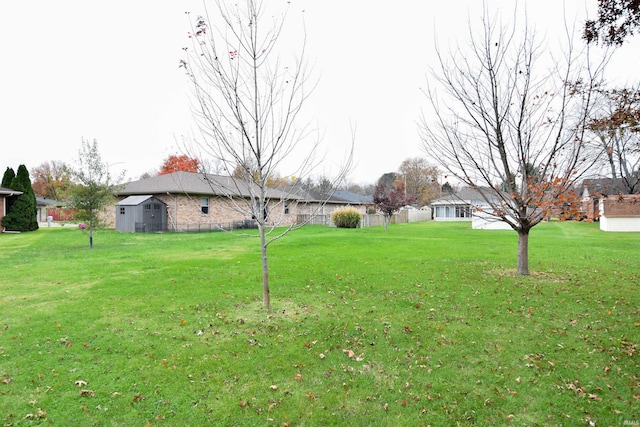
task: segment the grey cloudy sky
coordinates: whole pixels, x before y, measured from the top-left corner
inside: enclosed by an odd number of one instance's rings
[[[158,168],[164,158],[179,151],[175,140],[194,131],[188,99],[189,87],[183,70],[178,68],[182,47],[187,44],[188,16],[183,12],[190,11],[192,19],[202,12],[202,1],[114,0],[107,2],[77,0],[0,1],[0,145],[0,169],[26,164],[30,169],[52,159],[72,163],[76,157],[82,138],[97,139],[103,158],[115,172],[125,168],[129,179]],[[467,39],[469,22],[480,17],[481,0],[460,0],[445,2],[418,0],[292,0],[288,21],[295,31],[304,15],[308,36],[307,53],[320,84],[305,106],[305,117],[317,124],[329,153],[341,155],[351,136],[350,126],[356,126],[356,167],[350,179],[357,183],[371,183],[384,173],[394,171],[408,157],[423,156],[415,124],[426,101],[419,88],[425,86],[430,66],[435,66],[434,47],[436,38],[442,48]],[[568,22],[582,22],[589,12],[593,17],[597,0],[540,0],[519,2],[528,12],[529,22],[555,46],[566,15]],[[640,67],[640,36],[618,53],[610,68],[612,80],[629,83]],[[489,0],[489,9],[510,16],[513,10],[514,0]]]

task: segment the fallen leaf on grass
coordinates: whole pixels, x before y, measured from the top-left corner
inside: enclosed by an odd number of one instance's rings
[[[3,382],[1,383],[8,384],[13,380],[10,378],[5,378],[1,381]]]
[[[324,353],[320,353],[318,357],[321,359],[324,359],[326,357]]]
[[[30,413],[26,414],[24,418],[27,419],[41,419],[46,418],[47,411],[41,409],[39,407],[35,413]]]
[[[87,382],[83,380],[79,380],[75,382],[75,385],[78,387],[82,387],[88,384],[87,383]]]
[[[347,354],[348,357],[351,358],[356,354],[352,351],[347,349],[345,349],[344,348],[343,353]]]
[[[86,389],[82,389],[80,392],[80,396],[89,397],[95,397],[95,392],[92,390]]]
[[[294,377],[295,380],[297,381],[301,381],[303,378],[301,374],[297,373],[296,373]]]
[[[134,395],[133,400],[133,402],[139,402],[143,400],[144,400],[144,395],[143,393],[139,393],[139,394]]]
[[[274,391],[276,391],[278,388],[278,386],[276,385],[271,385],[269,388]]]

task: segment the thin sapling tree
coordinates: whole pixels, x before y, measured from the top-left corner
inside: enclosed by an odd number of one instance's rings
[[[270,308],[268,249],[269,245],[300,225],[283,216],[280,212],[295,212],[295,202],[300,199],[300,186],[271,188],[272,178],[279,175],[280,169],[287,167],[291,169],[285,176],[310,176],[320,162],[316,155],[320,142],[308,125],[300,124],[302,107],[315,86],[315,81],[310,81],[310,70],[305,55],[305,33],[301,35],[299,53],[286,60],[281,59],[280,53],[284,48],[282,41],[287,12],[272,15],[266,1],[250,0],[237,3],[216,1],[215,11],[197,17],[189,35],[191,43],[184,50],[184,58],[180,62],[180,67],[184,68],[191,83],[194,115],[199,129],[199,137],[191,138],[189,151],[204,164],[210,163],[219,164],[230,180],[212,179],[211,184],[217,194],[224,194],[231,209],[245,217],[256,221],[260,241],[262,268],[263,306]],[[343,180],[350,168],[352,156],[349,149],[344,163],[338,167],[333,182],[334,186]]]

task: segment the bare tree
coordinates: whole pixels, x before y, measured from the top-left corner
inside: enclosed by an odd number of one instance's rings
[[[236,177],[228,181],[227,188],[217,188],[217,192],[224,191],[232,209],[246,217],[255,219],[258,227],[262,259],[262,282],[264,307],[270,309],[269,271],[267,250],[269,245],[300,225],[286,221],[275,213],[277,207],[295,210],[294,205],[299,198],[300,187],[274,189],[269,187],[272,177],[280,175],[278,169],[293,164],[293,171],[286,176],[309,176],[320,161],[316,155],[319,148],[319,140],[308,125],[299,126],[302,107],[316,83],[309,80],[310,70],[305,55],[305,34],[302,34],[299,54],[288,61],[282,61],[279,56],[279,47],[287,14],[273,15],[267,12],[267,1],[253,0],[226,4],[223,0],[219,0],[213,13],[197,17],[190,36],[192,42],[181,65],[187,72],[193,86],[194,112],[201,135],[190,145],[199,159],[209,159],[222,166],[226,175]],[[333,185],[343,180],[350,168],[352,156],[350,151],[343,165],[338,165]]]
[[[567,30],[569,43],[561,60],[546,56],[547,48],[539,43],[526,24],[502,26],[496,17],[490,19],[485,8],[478,34],[470,28],[469,50],[459,48],[445,57],[438,48],[439,67],[432,72],[433,78],[425,92],[432,111],[431,116],[424,113],[420,126],[424,151],[465,184],[479,191],[490,208],[484,213],[510,225],[518,234],[518,275],[529,275],[528,240],[530,230],[553,212],[560,202],[567,201],[575,182],[595,163],[595,158],[586,157],[584,135],[586,125],[594,104],[595,90],[600,84],[605,60],[595,67],[591,65],[586,51],[578,53],[573,48],[572,38]],[[511,22],[518,22],[517,11]]]
[[[399,171],[404,181],[406,194],[412,197],[415,203],[419,206],[427,205],[432,200],[440,196],[441,192],[438,180],[439,176],[438,167],[431,165],[425,158],[417,157],[405,159],[400,166]]]
[[[640,86],[629,88],[603,90],[604,97],[598,106],[599,108],[589,122],[589,129],[593,134],[592,142],[596,153],[602,153],[608,172],[613,179],[621,184],[621,191],[631,194],[640,192]]]

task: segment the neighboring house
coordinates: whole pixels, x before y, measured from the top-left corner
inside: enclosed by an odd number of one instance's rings
[[[2,220],[7,213],[8,208],[8,204],[11,199],[23,194],[22,192],[6,188],[0,187],[0,225]]]
[[[167,212],[168,206],[160,200],[150,195],[143,195],[139,196],[130,196],[122,200],[116,204],[116,214],[115,225],[116,231],[133,232],[158,232],[167,230]]]
[[[473,209],[480,205],[487,205],[481,194],[476,190],[465,188],[456,193],[452,193],[432,201],[431,205],[434,221],[471,221],[472,217]]]
[[[599,203],[600,229],[604,231],[621,232],[640,232],[640,194],[632,195],[618,195],[601,197]]]
[[[471,221],[473,229],[502,229],[511,230],[511,227],[505,222],[492,215],[492,208],[479,191],[471,188],[463,188],[459,192],[450,194],[432,201],[431,205],[434,221]]]
[[[51,199],[38,197],[36,198],[37,210],[37,218],[38,222],[47,222],[49,216],[54,221],[63,221],[71,219],[71,211],[62,209],[64,203]]]
[[[583,182],[582,196],[580,204],[580,210],[586,221],[598,221],[600,217],[600,208],[599,204],[602,197],[626,193],[624,182],[620,179],[604,178],[598,179],[585,179]]]
[[[118,193],[118,204],[110,211],[116,213],[109,222],[111,226],[118,226],[117,216],[120,215],[120,203],[129,196],[138,196],[153,197],[158,202],[166,205],[166,227],[167,231],[213,229],[221,227],[251,226],[254,218],[247,217],[234,208],[234,203],[240,202],[245,204],[257,191],[256,187],[251,188],[249,183],[225,176],[186,172],[177,172],[143,179],[125,184]],[[284,191],[268,187],[267,192],[268,203],[265,214],[272,224],[285,225],[297,223],[299,214],[329,213],[338,207],[343,207],[352,204],[342,199],[332,197],[324,204],[322,197],[295,188]],[[121,218],[122,227],[132,219],[128,218]],[[127,216],[127,206],[135,206],[127,204],[123,215]]]

